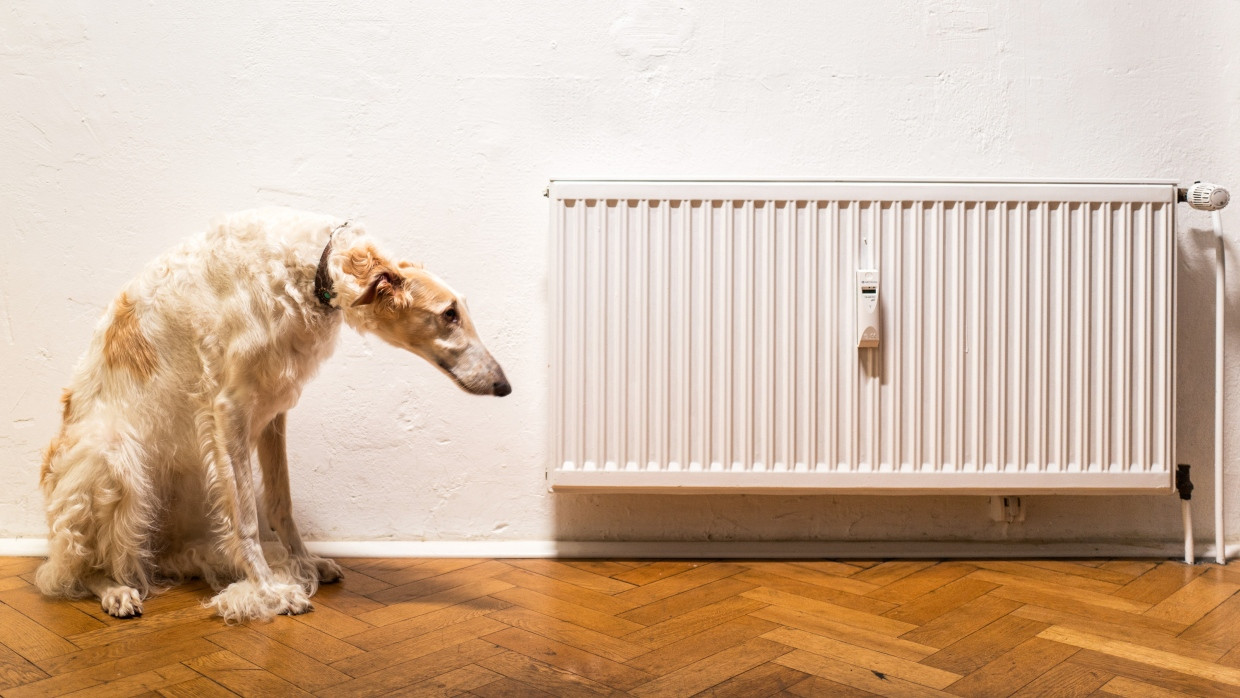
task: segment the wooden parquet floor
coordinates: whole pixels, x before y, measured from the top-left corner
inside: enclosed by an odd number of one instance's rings
[[[1043,561],[575,561],[443,559],[344,559],[346,580],[319,590],[311,614],[228,627],[200,604],[210,591],[201,584],[180,586],[147,600],[143,618],[121,621],[104,615],[95,601],[53,601],[42,598],[30,584],[37,559],[0,557],[0,694],[7,696],[94,695],[224,696],[228,695],[723,696],[1240,696],[1240,568],[1133,560]]]

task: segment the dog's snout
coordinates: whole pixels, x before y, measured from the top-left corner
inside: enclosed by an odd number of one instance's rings
[[[510,384],[505,380],[498,381],[493,384],[493,395],[501,397],[509,395],[512,391]]]

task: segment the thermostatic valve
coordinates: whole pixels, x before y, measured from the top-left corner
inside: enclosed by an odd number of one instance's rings
[[[857,302],[857,326],[858,348],[877,348],[879,344],[879,328],[880,324],[878,300],[879,272],[875,269],[858,269],[857,274],[858,287]]]

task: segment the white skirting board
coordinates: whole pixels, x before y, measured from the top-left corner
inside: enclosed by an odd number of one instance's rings
[[[1070,542],[1043,543],[1025,542],[920,542],[898,541],[869,542],[857,541],[732,541],[699,542],[687,541],[319,541],[306,544],[313,553],[333,557],[444,558],[683,559],[898,559],[1057,558],[1181,558],[1183,551],[1181,542],[1137,544]],[[0,556],[42,556],[46,554],[46,540],[38,538],[0,538]],[[1196,549],[1200,560],[1214,558],[1213,546],[1202,545]],[[1240,551],[1240,544],[1230,544],[1226,551],[1229,557]]]

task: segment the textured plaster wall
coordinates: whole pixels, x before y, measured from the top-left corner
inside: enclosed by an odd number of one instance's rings
[[[153,254],[201,228],[215,213],[262,204],[290,205],[362,218],[393,248],[425,262],[469,296],[477,324],[515,386],[505,400],[467,397],[418,359],[350,333],[291,415],[289,436],[298,519],[311,539],[497,539],[925,539],[1176,540],[1179,508],[1173,497],[1032,498],[1024,525],[992,524],[981,497],[686,497],[550,495],[544,489],[547,385],[547,221],[542,189],[550,178],[1010,177],[1214,179],[1240,190],[1240,3],[1086,2],[709,2],[697,0],[605,3],[311,2],[110,3],[51,1],[7,3],[0,15],[0,536],[42,536],[44,526],[36,483],[40,450],[57,429],[58,395],[108,298]],[[1207,538],[1211,512],[1213,276],[1207,216],[1182,211],[1180,241],[1178,460],[1197,466],[1199,532]],[[1229,395],[1240,396],[1240,273],[1231,280]],[[1240,458],[1240,409],[1228,418],[1228,448]],[[1224,215],[1233,235],[1240,235],[1240,205]],[[1227,518],[1240,536],[1240,505]]]

